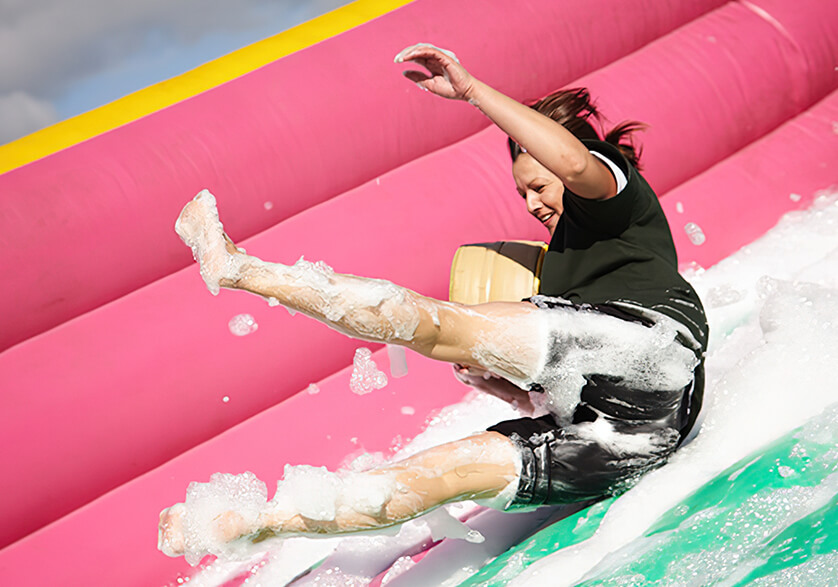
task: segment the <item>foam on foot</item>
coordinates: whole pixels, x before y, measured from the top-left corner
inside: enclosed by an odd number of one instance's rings
[[[175,224],[175,230],[185,244],[191,248],[194,258],[200,265],[200,273],[212,295],[218,295],[222,280],[234,281],[238,278],[244,256],[237,254],[243,251],[236,248],[225,234],[219,218],[215,197],[206,189],[196,195],[182,210]]]
[[[267,505],[267,487],[250,472],[239,475],[217,473],[212,475],[209,483],[191,483],[188,489],[185,503],[176,504],[162,513],[157,547],[168,556],[184,556],[189,564],[196,566],[208,553],[232,560],[247,555],[249,546],[246,541],[236,541],[240,537],[252,533],[258,526],[259,517]]]

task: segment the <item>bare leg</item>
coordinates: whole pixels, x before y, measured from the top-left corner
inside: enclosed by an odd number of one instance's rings
[[[351,500],[336,508],[334,519],[318,520],[307,518],[276,497],[254,525],[249,525],[235,512],[226,512],[215,519],[215,540],[226,542],[246,536],[254,542],[276,535],[315,534],[338,534],[378,528],[401,523],[446,503],[470,499],[488,499],[514,492],[517,487],[520,465],[520,450],[505,436],[495,432],[485,432],[464,439],[435,447],[395,464],[355,475],[354,483],[362,487],[368,482],[378,480],[391,489],[376,511],[351,507]],[[159,548],[172,557],[181,555],[189,548],[183,533],[183,518],[186,514],[182,503],[161,512],[159,531]]]
[[[386,281],[339,274],[322,264],[300,261],[292,266],[264,262],[237,249],[223,232],[213,196],[205,190],[184,207],[176,225],[177,231],[201,265],[201,274],[212,292],[217,293],[219,287],[244,290],[308,315],[350,336],[371,341],[403,345],[431,358],[483,368],[517,381],[526,381],[535,375],[545,348],[537,339],[539,328],[536,308],[527,303],[491,303],[470,307],[428,298]]]

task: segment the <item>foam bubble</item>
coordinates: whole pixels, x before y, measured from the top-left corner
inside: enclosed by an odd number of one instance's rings
[[[361,347],[356,350],[353,361],[353,370],[350,381],[350,387],[353,392],[358,395],[364,395],[376,390],[381,389],[387,385],[387,378],[385,374],[379,370],[377,366],[371,357],[371,351],[367,348]]]
[[[249,314],[239,314],[230,319],[228,326],[229,329],[232,334],[239,337],[246,336],[255,332],[258,328],[258,324],[253,316]]]
[[[698,246],[702,245],[706,241],[706,237],[703,231],[699,225],[690,221],[689,223],[685,224],[684,229],[691,243]]]

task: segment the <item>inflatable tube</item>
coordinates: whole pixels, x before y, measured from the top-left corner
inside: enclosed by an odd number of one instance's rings
[[[189,264],[189,257],[162,218],[176,218],[185,195],[207,188],[229,201],[228,230],[239,241],[422,155],[466,137],[488,123],[475,110],[416,96],[391,59],[403,46],[424,39],[455,48],[473,71],[520,99],[533,98],[620,57],[722,3],[718,0],[643,0],[618,19],[592,19],[585,15],[614,13],[621,4],[618,0],[521,1],[513,5],[501,2],[421,0],[319,44],[304,49],[233,80],[0,176],[0,218],[8,218],[0,242],[14,271],[0,296],[0,306],[16,308],[0,321],[1,350],[132,291]],[[581,43],[585,38],[597,38],[597,43]]]
[[[682,263],[708,267],[762,235],[775,224],[780,216],[787,212],[808,207],[817,195],[835,190],[838,186],[836,167],[838,160],[838,143],[835,132],[835,123],[838,119],[838,92],[834,92],[804,113],[701,174],[668,192],[662,200],[662,205],[669,219],[677,249]],[[690,227],[699,227],[701,238],[690,238]],[[713,205],[707,205],[708,194],[724,194],[713,199]]]
[[[267,307],[260,300],[225,293],[215,300],[206,294],[194,267],[188,267],[0,353],[4,453],[2,458],[4,507],[4,544],[41,529],[0,551],[0,582],[42,584],[163,583],[186,563],[167,559],[154,550],[153,521],[162,506],[181,499],[188,480],[206,479],[210,472],[252,470],[267,480],[276,478],[280,462],[315,462],[333,466],[355,446],[384,451],[395,434],[412,434],[431,410],[463,394],[447,367],[412,358],[410,377],[392,383],[392,390],[362,398],[346,393],[347,365],[356,344],[304,319]],[[657,188],[676,187],[662,199],[674,226],[682,261],[711,262],[747,240],[722,236],[731,227],[758,234],[784,211],[804,201],[838,181],[834,174],[834,94],[790,122],[786,121],[834,89],[838,19],[834,7],[812,1],[792,12],[778,4],[733,2],[575,83],[589,83],[612,121],[635,117],[651,124],[646,143],[648,177]],[[450,258],[460,243],[541,236],[514,196],[502,135],[491,128],[405,164],[343,194],[317,204],[244,242],[250,252],[291,263],[302,254],[327,261],[337,269],[388,278],[430,295],[445,297]],[[171,215],[154,203],[126,197],[124,208],[141,215],[115,224],[134,227],[148,258],[165,259],[153,235],[176,242],[170,231],[177,209],[202,186],[214,188],[235,238],[237,213],[251,217],[239,226],[263,223],[264,191],[248,207],[242,198],[256,189],[247,177],[224,184],[201,183],[201,170],[170,167],[179,143],[169,135],[139,135],[165,171],[172,174]],[[41,239],[54,239],[59,215],[70,224],[64,240],[75,243],[80,232],[100,229],[113,214],[113,204],[101,204],[101,215],[66,214],[77,202],[69,192],[55,191],[53,217],[36,206],[24,212],[19,191],[3,189],[13,203],[3,214],[6,243],[14,243],[16,221],[32,229],[39,214],[44,217]],[[25,238],[10,260],[22,268],[23,258],[31,261],[30,296],[49,284],[52,267],[76,256],[94,272],[91,242],[54,259],[48,248],[27,258]],[[114,150],[115,167],[105,174],[121,195],[148,181]],[[420,0],[393,13],[409,9],[415,30],[425,33],[436,18],[435,2]],[[257,317],[259,332],[236,339],[225,330],[228,319],[245,311]],[[750,230],[750,216],[738,213],[769,193],[772,204]],[[679,230],[682,218],[702,227],[707,242],[697,247]],[[630,29],[660,16],[651,8],[614,21]],[[127,253],[119,265],[102,256],[103,268],[147,270]],[[114,148],[132,143],[131,124],[108,134]],[[590,44],[568,34],[566,55],[584,54]],[[675,57],[688,59],[696,75],[676,75]],[[34,306],[3,299],[16,316],[34,312]],[[127,244],[123,235],[99,231],[101,242]],[[415,405],[415,417],[402,420],[391,409]],[[162,273],[144,273],[128,290],[178,266],[179,261]],[[404,96],[406,113],[426,97]],[[380,19],[358,30],[375,37],[380,23]],[[297,393],[317,381],[322,394]],[[785,141],[800,150],[779,158]],[[559,74],[545,91],[570,81]],[[37,162],[59,161],[71,148]],[[35,163],[2,176],[0,180],[35,167]],[[52,289],[76,296],[72,285]],[[331,41],[317,46],[328,58]],[[219,140],[219,136],[204,128],[207,141]],[[716,213],[723,201],[731,217]],[[46,551],[55,564],[40,564]],[[62,321],[78,313],[61,311]],[[716,39],[697,45],[702,35]],[[757,62],[751,47],[762,50]]]

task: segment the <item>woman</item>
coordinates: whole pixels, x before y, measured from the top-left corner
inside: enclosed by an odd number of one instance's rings
[[[202,540],[189,536],[183,503],[163,511],[160,522],[160,549],[173,556],[198,548],[194,542],[297,533],[340,533],[397,524],[447,502],[479,498],[500,509],[598,499],[626,488],[639,474],[664,462],[694,425],[701,399],[701,358],[706,347],[707,328],[701,304],[691,287],[678,274],[672,237],[654,193],[638,173],[632,148],[600,141],[589,119],[597,116],[584,91],[559,93],[528,108],[472,77],[451,53],[423,43],[401,51],[395,61],[412,61],[429,72],[407,71],[405,77],[440,97],[469,101],[509,135],[515,183],[531,214],[545,225],[552,236],[542,271],[541,295],[522,302],[500,302],[466,306],[427,298],[388,282],[337,274],[323,264],[300,261],[293,266],[268,263],[239,251],[223,232],[212,195],[202,191],[183,211],[175,228],[200,262],[202,276],[213,294],[221,287],[245,290],[315,318],[354,338],[405,346],[434,359],[454,363],[460,379],[511,400],[526,402],[530,390],[545,415],[500,423],[485,432],[435,448],[389,466],[345,477],[327,516],[305,515],[279,492],[269,506],[255,513],[229,510],[216,517]],[[637,126],[628,123],[606,137],[614,143]],[[358,486],[376,499],[356,500]]]

